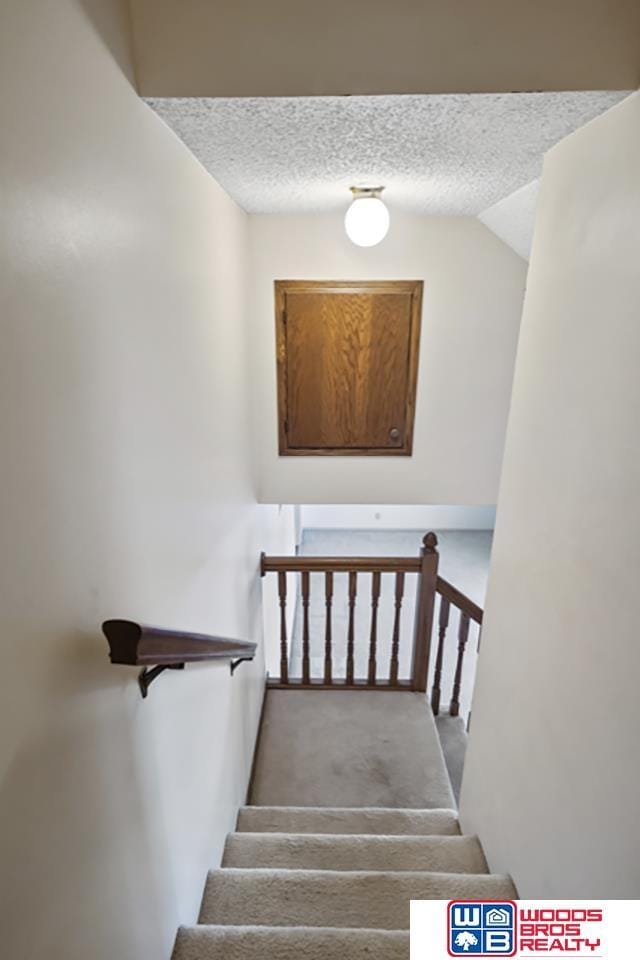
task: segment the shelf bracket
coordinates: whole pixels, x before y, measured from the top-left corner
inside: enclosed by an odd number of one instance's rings
[[[143,698],[147,697],[149,687],[158,676],[167,669],[178,670],[184,669],[185,663],[176,663],[178,664],[160,665],[150,668],[143,669],[139,675],[138,680],[139,687]]]
[[[231,660],[230,665],[230,673],[232,677],[235,671],[238,667],[238,666],[244,662],[249,662],[253,660],[253,657],[241,657],[234,660]]]

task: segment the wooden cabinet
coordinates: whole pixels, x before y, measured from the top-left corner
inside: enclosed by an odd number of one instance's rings
[[[275,281],[277,348],[279,447],[280,455],[411,455],[417,375],[423,281]]]

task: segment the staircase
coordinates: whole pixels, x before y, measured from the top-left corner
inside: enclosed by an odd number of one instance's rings
[[[198,925],[179,929],[173,960],[288,960],[304,956],[305,960],[409,960],[409,903],[411,899],[513,899],[517,894],[509,877],[490,874],[478,839],[461,835],[456,811],[436,804],[453,804],[449,788],[443,789],[445,770],[432,716],[425,699],[413,693],[268,691],[251,804],[240,809],[236,831],[227,837],[222,866],[208,874]],[[350,790],[373,791],[378,783],[399,782],[399,797],[411,797],[416,806],[330,806],[346,779]],[[301,789],[296,784],[315,784],[315,794],[305,787],[304,806],[271,804],[275,789],[284,797]],[[415,754],[406,743],[426,743],[427,776],[421,768],[415,776]],[[357,760],[366,742],[369,755],[366,766]],[[277,783],[259,772],[278,768]],[[384,746],[376,754],[371,745],[378,741]],[[318,731],[324,723],[324,738],[319,742]],[[332,779],[330,765],[341,774]],[[347,716],[350,738],[344,737]],[[397,768],[400,755],[405,769]]]

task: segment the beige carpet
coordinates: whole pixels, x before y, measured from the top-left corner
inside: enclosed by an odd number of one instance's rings
[[[209,872],[198,925],[180,928],[172,960],[371,960],[409,960],[410,899],[511,899],[517,894],[508,876],[490,874],[478,839],[461,835],[436,731],[424,697],[406,693],[327,691],[272,691],[268,694],[255,772],[253,804],[240,809],[236,831],[228,836],[221,868]]]
[[[409,928],[409,907],[411,899],[504,899],[514,897],[514,888],[508,877],[485,874],[476,875],[420,872],[348,872],[323,870],[225,869],[210,871],[205,891],[200,918],[201,923],[226,925],[326,926],[393,930]]]
[[[436,808],[455,808],[455,803],[432,715],[424,695],[389,691],[290,691],[270,690],[267,695],[260,745],[255,771],[251,804],[271,806],[293,806]]]
[[[237,830],[247,832],[268,832],[298,834],[352,834],[376,836],[382,835],[401,836],[459,835],[460,831],[456,811],[449,809],[413,809],[297,807],[246,806],[239,811]]]
[[[300,870],[403,871],[421,871],[459,873],[484,873],[487,868],[481,846],[475,837],[455,836],[387,836],[312,834],[239,833],[228,836],[223,859],[223,867],[246,868],[267,868]]]
[[[348,960],[409,960],[409,931],[390,931],[325,928],[235,926],[200,926],[180,929],[174,954],[174,960]]]

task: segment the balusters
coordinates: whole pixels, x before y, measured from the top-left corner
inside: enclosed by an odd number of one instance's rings
[[[377,625],[378,607],[380,595],[381,575],[379,571],[373,571],[372,576],[371,615],[371,623],[369,653],[368,670],[368,685],[375,685],[377,665],[376,663],[377,647]]]
[[[450,715],[455,717],[459,715],[459,701],[462,672],[464,655],[468,637],[470,621],[469,615],[461,611],[460,615],[458,637],[458,652],[452,696],[450,704]]]
[[[324,684],[332,684],[332,627],[331,623],[333,591],[333,572],[325,572],[325,600],[326,612],[325,637]]]
[[[404,584],[405,574],[402,572],[397,572],[395,586],[395,609],[390,666],[390,683],[394,686],[398,686],[399,652],[400,630],[401,609],[404,592]]]
[[[430,533],[425,535],[419,557],[270,557],[262,554],[260,566],[261,574],[277,573],[280,611],[280,685],[291,687],[338,687],[426,691],[437,593],[440,603],[437,635],[433,637],[435,659],[431,691],[431,703],[434,714],[438,714],[442,707],[442,686],[449,683],[442,678],[449,675],[448,631],[453,609],[458,611],[456,663],[449,712],[458,717],[465,655],[468,645],[471,620],[481,628],[484,611],[456,587],[438,574],[437,536]],[[324,578],[325,607],[324,666],[320,676],[312,677],[312,652],[315,640],[311,601],[312,573]],[[407,574],[417,575],[416,604],[413,645],[409,677],[400,679],[400,655],[403,642],[403,612]],[[371,610],[367,664],[359,670],[358,644],[366,645],[366,637],[358,637],[355,620],[359,573],[371,575]],[[390,633],[390,650],[382,653],[384,664],[378,671],[379,623],[383,573],[394,573],[393,627]],[[293,678],[289,660],[291,638],[287,636],[287,575],[300,572],[300,609],[296,612],[295,661],[299,662],[297,646],[301,642],[301,668]],[[334,576],[337,572],[346,576],[338,581],[339,615],[338,627],[341,637],[346,632],[346,670],[340,653],[339,677],[334,677],[332,637],[333,628]],[[385,635],[387,629],[385,608],[383,622]],[[389,577],[389,598],[391,602],[391,581]]]
[[[349,574],[349,616],[347,642],[346,681],[347,685],[352,685],[354,682],[354,642],[355,620],[355,609],[357,589],[357,572],[352,570]]]
[[[310,647],[309,624],[310,582],[310,576],[308,571],[301,572],[301,586],[303,621],[302,656],[302,680],[303,684],[309,684],[310,680]]]
[[[284,684],[289,683],[288,670],[287,629],[286,620],[287,572],[280,572],[278,575],[278,586],[280,610],[280,681]]]
[[[441,688],[441,682],[445,637],[449,621],[450,609],[450,603],[445,597],[441,596],[440,602],[439,619],[439,634],[432,689],[431,702],[432,709],[434,714],[438,715],[440,706]]]

